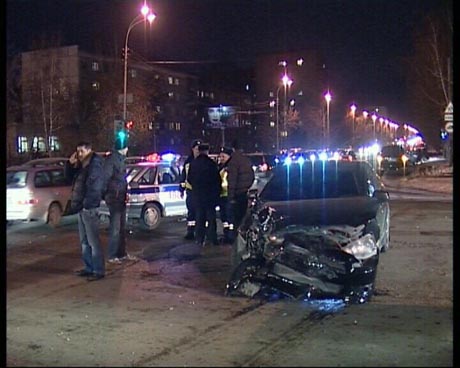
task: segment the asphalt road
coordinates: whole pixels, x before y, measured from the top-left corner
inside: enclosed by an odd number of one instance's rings
[[[313,366],[453,366],[453,311],[452,201],[429,200],[432,194],[418,193],[418,197],[405,199],[403,193],[391,202],[391,249],[381,256],[374,299],[365,304],[345,307],[340,301],[312,302],[287,300],[265,301],[225,297],[224,290],[229,271],[230,248],[226,246],[201,248],[182,239],[186,224],[177,218],[167,220],[152,234],[132,228],[129,235],[129,252],[138,256],[140,260],[109,268],[105,279],[89,283],[73,275],[73,270],[81,267],[75,219],[68,218],[60,228],[52,229],[42,226],[12,225],[7,230],[7,366]],[[107,232],[102,230],[102,242],[107,245]]]

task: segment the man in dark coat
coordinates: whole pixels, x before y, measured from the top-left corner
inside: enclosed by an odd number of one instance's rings
[[[188,179],[188,175],[190,164],[199,154],[198,146],[202,143],[199,139],[195,139],[192,143],[191,148],[191,152],[184,163],[184,166],[181,175],[180,189],[181,197],[182,199],[185,192],[186,196],[187,218],[187,232],[184,238],[188,240],[192,240],[195,239],[196,215],[196,211],[191,198],[192,187]]]
[[[105,158],[104,167],[104,178],[106,191],[104,195],[104,199],[108,207],[110,215],[108,255],[108,262],[111,264],[120,264],[122,260],[128,259],[129,257],[126,251],[126,238],[125,234],[126,228],[126,197],[127,193],[126,170],[125,159],[128,151],[127,140],[116,138],[114,146],[114,150]]]
[[[230,239],[233,241],[235,238],[235,233],[242,221],[242,220],[246,213],[248,205],[248,189],[252,186],[255,177],[250,160],[245,156],[242,153],[238,146],[238,142],[234,141],[233,146],[234,151],[232,154],[230,159],[227,164],[228,180],[228,214]]]
[[[192,186],[192,202],[196,210],[196,242],[204,246],[206,240],[214,245],[218,245],[216,219],[216,207],[219,202],[221,187],[221,179],[218,168],[217,163],[208,156],[209,148],[209,144],[201,144],[199,147],[199,155],[191,162],[188,176],[188,180]]]
[[[103,172],[103,168],[104,162],[102,157],[92,151],[91,143],[86,142],[79,142],[76,147],[76,152],[74,152],[66,163],[65,171],[67,178],[73,180],[70,209],[70,213],[78,213],[78,227],[84,268],[76,272],[77,276],[87,277],[88,281],[99,280],[105,276],[105,268],[104,255],[99,236],[99,225],[100,221],[97,211],[101,201],[104,183]]]

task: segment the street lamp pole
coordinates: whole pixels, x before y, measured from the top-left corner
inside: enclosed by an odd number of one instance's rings
[[[278,155],[280,151],[279,142],[279,92],[281,88],[281,84],[277,89],[276,96],[276,149]]]
[[[324,97],[325,97],[327,109],[326,110],[326,148],[330,147],[329,146],[330,130],[330,122],[329,107],[331,99],[331,95],[329,91],[327,91],[327,92]]]
[[[127,119],[127,76],[128,54],[128,42],[130,31],[137,25],[147,20],[151,24],[155,18],[155,14],[151,13],[149,8],[144,5],[141,10],[141,14],[135,17],[131,22],[129,26],[126,34],[124,52],[124,66],[123,103],[123,119],[125,123]]]
[[[371,117],[371,118],[373,122],[373,140],[375,141],[376,138],[375,123],[377,119],[377,116],[374,112]]]
[[[355,113],[357,108],[355,104],[353,103],[350,107],[352,115],[352,147],[354,147],[355,141]]]

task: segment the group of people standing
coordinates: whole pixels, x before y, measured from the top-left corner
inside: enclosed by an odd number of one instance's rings
[[[120,264],[124,260],[133,258],[126,251],[125,229],[126,225],[126,202],[127,190],[125,158],[128,150],[126,140],[117,139],[112,152],[108,156],[103,157],[94,152],[89,142],[81,142],[77,144],[76,150],[70,157],[66,164],[65,169],[66,176],[73,184],[70,205],[70,209],[65,212],[78,215],[78,226],[81,250],[84,267],[76,272],[76,276],[87,277],[88,282],[102,279],[105,275],[105,258],[99,235],[100,218],[97,211],[102,198],[106,201],[110,214],[108,257],[108,264]]]
[[[66,210],[67,214],[77,214],[82,259],[84,267],[76,272],[77,276],[86,277],[89,282],[104,278],[106,269],[105,258],[99,235],[100,219],[98,213],[98,208],[102,199],[106,201],[110,216],[108,254],[108,264],[121,264],[123,260],[134,259],[126,251],[126,203],[127,189],[125,160],[128,149],[126,140],[117,139],[111,153],[107,157],[103,157],[94,152],[89,142],[77,143],[76,150],[70,157],[65,166],[65,175],[73,182],[70,209]],[[223,230],[222,242],[228,244],[234,241],[237,229],[246,213],[248,202],[247,193],[254,180],[254,174],[250,161],[240,152],[235,141],[232,148],[222,146],[217,163],[209,157],[209,145],[196,139],[192,144],[192,153],[185,162],[182,174],[181,191],[182,197],[186,192],[187,220],[187,230],[186,239],[194,239],[201,245],[208,243],[215,245],[220,244],[217,234],[216,206],[219,206]]]
[[[217,163],[209,157],[209,145],[199,140],[193,140],[191,148],[191,153],[184,164],[181,183],[182,196],[186,192],[187,218],[187,232],[184,239],[194,240],[201,245],[208,243],[215,245],[220,244],[217,234],[216,206],[219,206],[220,217],[222,222],[223,232],[221,243],[230,244],[235,240],[236,232],[246,212],[248,203],[247,193],[254,180],[254,173],[250,161],[242,153],[235,140],[232,147],[221,147]]]

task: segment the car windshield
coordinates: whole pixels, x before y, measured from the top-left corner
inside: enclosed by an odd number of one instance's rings
[[[7,171],[7,185],[10,186],[24,187],[26,186],[27,172],[28,171],[19,170],[21,171]]]
[[[261,192],[261,199],[267,201],[280,201],[310,199],[347,197],[359,195],[363,192],[364,186],[359,184],[359,179],[363,174],[358,166],[345,166],[335,163],[326,162],[313,165],[299,165],[295,164],[287,166],[281,166],[277,167],[274,175]]]
[[[393,145],[389,146],[383,146],[381,152],[383,156],[392,157],[400,157],[398,156],[405,152],[404,151],[402,147],[395,145]]]

